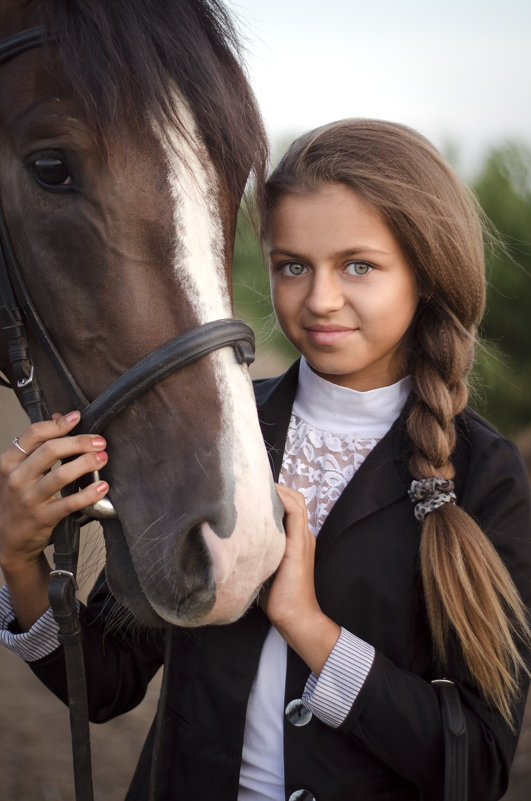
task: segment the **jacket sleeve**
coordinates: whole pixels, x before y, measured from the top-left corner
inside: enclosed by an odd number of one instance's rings
[[[341,729],[362,743],[394,770],[435,798],[443,798],[444,744],[438,696],[428,680],[397,667],[381,653],[377,652],[371,669]],[[498,436],[491,436],[484,448],[472,450],[467,477],[460,490],[459,502],[489,536],[507,567],[527,607],[531,607],[531,521],[529,485],[522,461],[514,445]],[[514,714],[516,725],[514,732],[485,702],[468,674],[460,651],[454,647],[443,675],[430,678],[449,678],[458,685],[468,725],[469,760],[469,801],[494,801],[502,796],[507,787],[510,768],[518,740],[528,687],[528,676],[520,676],[521,697]],[[523,653],[526,664],[531,665],[530,652]]]
[[[85,606],[81,604],[79,613],[83,639],[83,648],[86,670],[89,717],[92,722],[101,723],[128,711],[142,701],[150,681],[162,663],[164,642],[162,632],[157,630],[139,630],[132,622],[126,610],[119,606],[110,593],[104,579],[100,577]],[[54,694],[67,704],[67,683],[63,650],[60,646],[50,654],[39,660],[29,663],[30,667],[37,676]]]

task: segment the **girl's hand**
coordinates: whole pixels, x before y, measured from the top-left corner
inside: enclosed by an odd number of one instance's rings
[[[314,579],[315,538],[308,529],[306,505],[302,494],[277,483],[276,490],[284,506],[284,525],[286,536],[286,545],[285,552],[263,605],[271,623],[284,632],[299,624],[300,618],[320,611],[315,594]]]
[[[48,543],[53,529],[58,522],[69,514],[97,501],[107,493],[108,485],[102,481],[94,483],[74,494],[63,498],[57,496],[60,490],[86,473],[102,468],[107,463],[106,442],[102,437],[92,435],[64,436],[78,424],[80,412],[73,412],[65,416],[55,415],[53,420],[32,424],[19,438],[19,445],[30,454],[25,454],[14,445],[0,456],[0,565],[7,574],[26,563],[36,561]],[[50,469],[59,461],[66,458],[73,459],[52,470]]]
[[[339,636],[340,628],[322,612],[318,603],[314,587],[315,538],[308,528],[306,507],[303,495],[277,483],[276,488],[285,510],[286,550],[269,589],[264,591],[260,602],[270,620],[290,646],[297,651],[315,674],[319,674]]]
[[[97,501],[108,492],[108,484],[102,481],[94,483],[74,494],[63,498],[57,495],[62,489],[85,474],[101,468],[106,464],[105,439],[91,435],[66,436],[81,419],[78,411],[64,416],[54,415],[52,420],[33,424],[18,438],[19,448],[14,445],[0,456],[0,563],[18,623],[22,631],[28,630],[48,608],[49,565],[43,551],[48,544],[53,529],[61,519]],[[54,470],[50,470],[59,460],[71,459]]]

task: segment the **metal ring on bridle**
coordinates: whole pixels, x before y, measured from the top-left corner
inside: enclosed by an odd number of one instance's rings
[[[29,456],[31,453],[21,446],[19,442],[19,437],[15,436],[12,442],[12,443],[18,450],[24,454],[24,455]]]

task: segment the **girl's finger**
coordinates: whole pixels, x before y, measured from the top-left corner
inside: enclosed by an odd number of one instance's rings
[[[39,473],[44,473],[59,461],[71,459],[81,454],[96,453],[104,450],[106,446],[106,440],[98,435],[85,434],[81,435],[67,436],[56,439],[51,439],[44,442],[37,448],[21,467],[21,471],[27,465],[28,472]]]
[[[61,437],[70,432],[79,421],[81,416],[79,411],[73,411],[64,415],[52,415],[52,419],[31,424],[23,433],[19,438],[19,440],[27,450],[33,450],[44,442],[50,439]]]
[[[46,521],[49,526],[53,528],[63,519],[69,515],[80,511],[85,508],[94,504],[106,495],[109,489],[108,483],[100,480],[70,495],[58,498],[50,502],[46,508]]]
[[[12,447],[6,454],[13,462],[20,463],[35,452],[43,443],[51,439],[62,437],[74,428],[79,421],[81,415],[77,410],[64,415],[53,415],[51,421],[43,421],[31,424],[22,434],[13,439]]]
[[[275,487],[280,498],[284,506],[285,512],[297,511],[306,513],[306,506],[304,498],[301,493],[280,484],[275,484]]]
[[[308,527],[307,509],[305,500],[301,493],[278,484],[275,485],[279,496],[284,506],[286,535],[288,535],[294,531],[300,530],[303,533],[307,531]]]
[[[103,450],[84,454],[70,461],[65,462],[55,469],[47,473],[35,483],[32,492],[33,496],[37,502],[41,503],[51,499],[67,486],[74,483],[83,476],[103,468],[108,460],[108,453]]]
[[[65,436],[44,441],[28,456],[21,453],[14,457],[10,454],[18,449],[14,446],[0,458],[0,473],[5,476],[11,475],[16,486],[38,480],[60,461],[67,460],[64,465],[69,464],[71,459],[74,466],[70,472],[65,471],[67,479],[63,485],[85,473],[102,467],[106,462],[107,456],[96,457],[96,464],[93,458],[86,468],[83,463],[77,463],[75,457],[85,454],[103,454],[106,444],[106,440],[98,435],[81,435]]]
[[[31,452],[26,450],[22,445],[19,440],[19,436],[15,436],[13,440],[12,441],[12,445],[21,453],[25,456],[30,456]]]

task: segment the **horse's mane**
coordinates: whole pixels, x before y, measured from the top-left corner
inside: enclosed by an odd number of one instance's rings
[[[232,197],[239,200],[249,173],[253,171],[260,182],[263,177],[267,158],[267,142],[259,110],[241,65],[241,53],[235,29],[223,5],[217,0],[66,0],[42,0],[40,7],[50,34],[57,42],[62,69],[86,107],[90,122],[104,140],[119,121],[143,118],[148,114],[161,123],[169,118],[174,124],[181,125],[173,94],[173,78],[194,114],[204,142]]]

